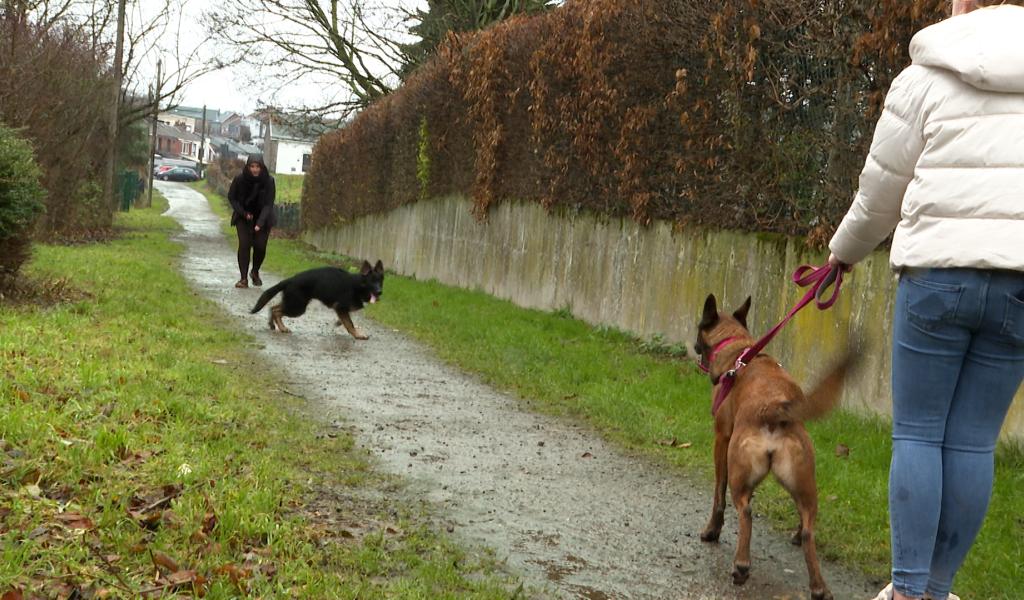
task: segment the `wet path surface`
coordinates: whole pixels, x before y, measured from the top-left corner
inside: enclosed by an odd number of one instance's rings
[[[154,182],[170,203],[168,214],[183,224],[181,269],[197,292],[222,306],[239,328],[253,336],[267,359],[288,366],[287,391],[307,398],[326,421],[339,420],[352,429],[359,444],[369,450],[382,470],[404,477],[411,491],[425,498],[460,542],[492,548],[527,585],[548,590],[552,597],[594,599],[796,599],[809,597],[802,553],[761,521],[755,521],[750,581],[743,587],[732,586],[730,574],[735,538],[735,515],[730,507],[720,544],[703,544],[697,538],[710,510],[710,484],[698,478],[689,479],[611,446],[584,426],[529,412],[520,400],[494,390],[435,358],[431,352],[398,332],[371,321],[373,306],[353,315],[357,326],[370,335],[369,341],[356,341],[334,325],[334,313],[314,302],[304,317],[287,321],[293,335],[274,334],[266,327],[267,308],[259,315],[247,314],[261,291],[232,288],[237,274],[232,240],[225,239],[203,196],[181,184]],[[866,579],[825,563],[823,572],[837,600],[872,598],[878,589]],[[263,273],[265,287],[279,280],[273,273]]]

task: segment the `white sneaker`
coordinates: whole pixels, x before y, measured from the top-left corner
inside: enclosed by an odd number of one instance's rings
[[[893,587],[892,583],[890,583],[878,593],[878,595],[871,600],[893,600],[894,594]]]
[[[894,592],[892,583],[890,583],[884,588],[883,588],[873,600],[893,600],[894,596]],[[961,600],[961,598],[955,594],[949,593],[946,600]],[[924,600],[931,600],[931,595],[926,595]]]

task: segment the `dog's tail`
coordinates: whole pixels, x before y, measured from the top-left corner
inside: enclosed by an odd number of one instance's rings
[[[258,313],[271,299],[285,287],[287,280],[285,280],[267,289],[263,292],[250,312],[252,314]]]
[[[824,417],[837,406],[841,397],[846,378],[859,366],[861,354],[848,347],[844,353],[825,376],[821,378],[813,388],[805,394],[805,401],[794,408],[798,418],[802,421],[814,420]]]
[[[802,403],[789,401],[776,405],[778,411],[774,420],[781,421],[795,420],[803,422],[822,418],[832,411],[840,402],[845,380],[859,367],[862,361],[861,338],[854,338],[849,341],[843,353],[824,376],[804,395]]]

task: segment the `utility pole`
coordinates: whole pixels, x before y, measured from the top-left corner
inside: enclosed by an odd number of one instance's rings
[[[156,84],[156,89],[153,99],[153,107],[151,129],[150,150],[149,154],[147,178],[147,192],[146,207],[152,207],[152,202],[153,173],[155,166],[155,161],[154,156],[156,152],[157,132],[160,98],[161,94],[161,67],[162,61],[158,59],[157,65]]]
[[[105,197],[113,210],[117,210],[117,189],[115,191],[117,151],[117,144],[119,125],[119,108],[123,75],[123,53],[126,5],[126,0],[119,0],[118,7],[117,35],[115,45],[114,66],[114,82],[108,128],[108,144],[106,151],[107,172],[104,179]]]
[[[200,136],[201,137],[198,155],[199,161],[199,175],[201,179],[204,165],[204,159],[205,141],[207,125],[207,108],[205,104],[203,105],[202,124]]]

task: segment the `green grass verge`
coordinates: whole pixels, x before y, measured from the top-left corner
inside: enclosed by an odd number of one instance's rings
[[[657,340],[641,340],[618,331],[588,325],[560,311],[546,312],[524,309],[479,292],[392,275],[386,279],[384,301],[364,310],[365,315],[409,334],[434,349],[444,359],[481,377],[484,381],[524,398],[538,411],[584,418],[607,437],[631,449],[642,451],[671,466],[704,474],[710,495],[712,431],[709,381],[694,367],[679,357],[680,348],[668,348]],[[889,569],[887,490],[891,440],[888,420],[840,412],[808,426],[816,446],[820,509],[816,535],[820,553],[887,582]],[[996,487],[985,525],[956,581],[954,590],[965,598],[1008,599],[1024,596],[1019,557],[1024,555],[1024,453],[1020,448],[1001,447],[997,457]],[[316,252],[300,241],[274,239],[269,250],[265,269],[285,275],[323,264],[353,264],[349,258]],[[798,520],[790,499],[778,485],[770,481],[758,489],[754,509],[780,530],[792,530]],[[210,203],[225,216],[224,202],[209,194]]]
[[[301,199],[302,188],[305,177],[304,175],[280,174],[275,174],[274,176],[276,187],[276,203],[287,204],[299,203]]]
[[[509,583],[492,569],[491,557],[466,555],[434,530],[420,503],[403,497],[393,481],[370,471],[365,456],[344,431],[299,416],[304,403],[283,392],[273,370],[259,361],[248,337],[233,330],[217,307],[195,295],[175,268],[181,247],[169,240],[177,224],[158,214],[167,206],[161,198],[156,207],[117,216],[117,240],[102,244],[36,247],[27,275],[58,301],[0,305],[0,596],[18,588],[27,597],[129,598],[189,595],[202,588],[206,598],[510,598]]]

